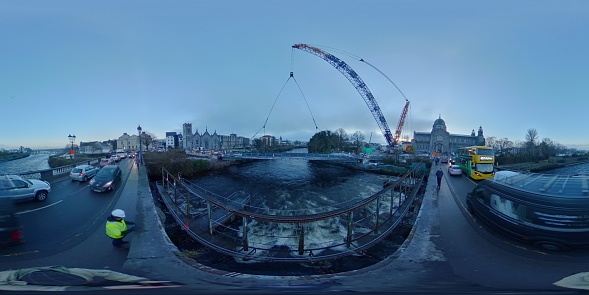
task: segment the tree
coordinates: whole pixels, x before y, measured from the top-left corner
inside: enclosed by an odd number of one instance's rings
[[[526,134],[525,137],[525,148],[528,155],[532,157],[531,158],[533,161],[536,155],[536,144],[538,137],[538,133],[536,129],[532,128],[528,129]]]
[[[335,147],[338,139],[338,135],[329,131],[322,131],[313,135],[308,144],[308,151],[311,153],[331,153]]]
[[[360,147],[362,142],[363,142],[365,138],[364,134],[360,131],[356,131],[351,137],[351,138],[354,143],[356,148],[358,148]]]
[[[493,147],[491,148],[496,148],[497,146],[497,141],[495,137],[493,136],[491,136],[486,138],[486,146]]]
[[[141,144],[145,146],[145,150],[149,150],[149,146],[155,141],[157,140],[157,137],[153,133],[143,131],[145,132],[142,132],[140,140],[141,140]]]
[[[504,154],[507,153],[507,150],[512,148],[514,147],[514,143],[507,138],[504,138],[496,140],[496,143],[500,151],[500,154]]]
[[[349,137],[346,132],[343,128],[338,128],[335,133],[338,138],[337,139],[337,146],[338,150],[342,151],[344,148],[344,147],[349,140]]]

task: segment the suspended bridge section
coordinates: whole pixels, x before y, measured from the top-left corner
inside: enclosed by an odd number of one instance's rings
[[[244,152],[246,153],[230,153],[224,154],[219,158],[223,160],[243,159],[266,160],[270,160],[282,158],[294,158],[310,160],[329,160],[333,161],[342,160],[353,160],[362,159],[362,157],[357,155],[344,153],[332,153],[328,154],[314,153],[261,153]],[[189,157],[204,158],[209,158],[209,155],[192,154],[188,153]]]
[[[203,245],[216,251],[245,260],[266,261],[299,262],[332,259],[354,254],[359,254],[383,240],[401,224],[408,213],[415,208],[415,201],[423,183],[425,172],[421,169],[416,167],[395,180],[378,192],[368,197],[351,196],[346,201],[319,208],[287,209],[267,208],[261,200],[254,201],[246,192],[236,192],[226,196],[222,196],[198,186],[188,180],[171,174],[162,168],[162,179],[156,182],[157,189],[167,209],[176,221],[189,236]],[[323,236],[319,241],[312,231],[319,227],[330,229],[330,237]]]

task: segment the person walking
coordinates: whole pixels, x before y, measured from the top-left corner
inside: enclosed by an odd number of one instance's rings
[[[442,170],[442,168],[439,168],[437,172],[436,173],[437,185],[437,189],[439,190],[441,185],[441,181],[444,174]]]
[[[121,248],[123,244],[129,243],[123,239],[126,235],[134,230],[134,228],[128,228],[127,225],[134,225],[134,222],[124,220],[125,216],[125,212],[120,209],[115,209],[107,219],[106,224],[106,232],[107,236],[111,238],[113,247]]]

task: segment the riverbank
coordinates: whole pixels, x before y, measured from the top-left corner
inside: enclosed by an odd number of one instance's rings
[[[28,157],[32,154],[28,153],[0,153],[0,162],[5,162],[9,161],[16,160]]]

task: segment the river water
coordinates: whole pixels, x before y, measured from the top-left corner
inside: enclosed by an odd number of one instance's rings
[[[9,161],[0,163],[0,174],[17,174],[27,172],[43,170],[50,168],[48,162],[49,154],[33,154],[28,157],[16,160]]]

